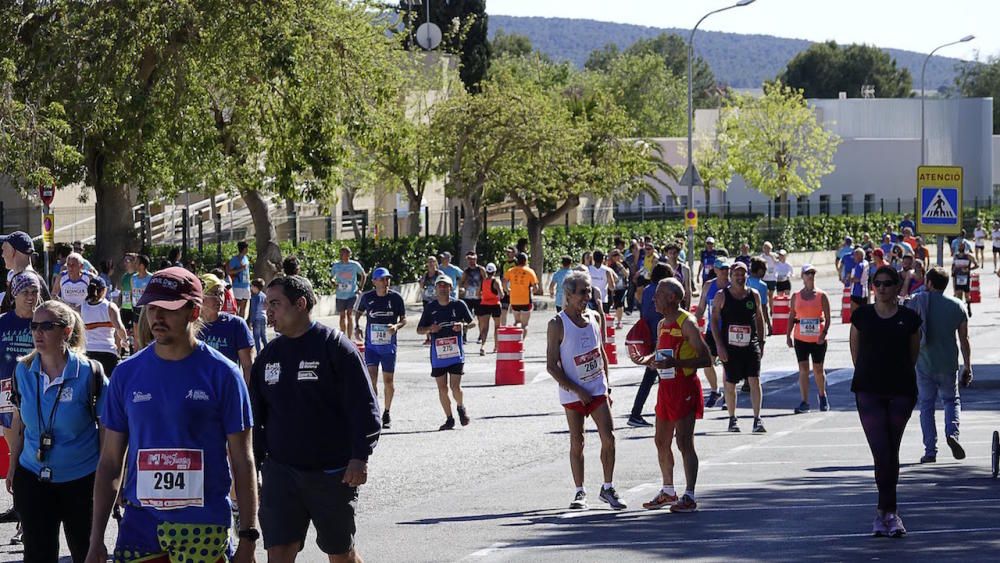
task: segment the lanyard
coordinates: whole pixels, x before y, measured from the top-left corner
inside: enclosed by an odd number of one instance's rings
[[[40,430],[42,434],[49,433],[52,431],[54,419],[60,403],[62,394],[66,381],[64,377],[58,388],[54,404],[50,412],[48,419],[48,425],[44,427],[42,413],[41,398],[43,391],[41,385],[41,374],[36,380],[36,400],[38,423]],[[79,372],[79,365],[77,369]]]

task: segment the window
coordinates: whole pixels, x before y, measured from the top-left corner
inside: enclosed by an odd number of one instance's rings
[[[851,215],[852,201],[853,197],[852,194],[842,194],[842,209],[841,211],[842,215]]]
[[[874,213],[875,209],[875,194],[864,194],[864,214]]]
[[[830,195],[819,195],[820,214],[829,215],[830,213]]]
[[[803,196],[797,197],[797,216],[809,216],[809,207],[810,203],[807,197]]]

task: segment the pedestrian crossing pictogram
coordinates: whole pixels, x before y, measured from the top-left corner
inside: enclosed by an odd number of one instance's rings
[[[958,188],[926,187],[922,190],[922,199],[921,222],[925,224],[948,225],[955,225],[958,221],[958,215],[957,211],[958,205]]]

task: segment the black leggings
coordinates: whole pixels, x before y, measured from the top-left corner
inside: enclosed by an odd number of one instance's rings
[[[654,384],[655,384],[658,378],[657,370],[647,367],[645,371],[634,401],[631,416],[636,417],[640,417],[646,401]],[[638,322],[646,322],[641,320]]]
[[[120,361],[119,355],[109,352],[88,351],[86,354],[88,358],[95,360],[102,364],[106,377],[111,378],[113,370],[114,370]]]
[[[60,548],[59,529],[62,524],[74,563],[84,562],[89,546],[90,529],[92,521],[94,474],[75,480],[63,483],[41,483],[35,474],[19,466],[16,470],[13,483],[14,493],[14,506],[20,517],[23,533],[24,563],[47,563],[58,561]]]
[[[878,491],[878,509],[888,512],[897,512],[897,488],[900,468],[899,453],[903,433],[916,403],[916,397],[896,395],[889,395],[867,392],[856,392],[856,403],[860,419],[873,456],[876,483]]]

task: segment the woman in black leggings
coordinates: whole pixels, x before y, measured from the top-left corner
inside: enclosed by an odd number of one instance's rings
[[[902,436],[917,400],[917,391],[915,367],[920,345],[920,317],[912,310],[897,305],[901,279],[897,271],[892,266],[883,266],[877,270],[872,282],[876,297],[875,304],[860,306],[852,315],[850,346],[855,370],[851,389],[856,395],[856,403],[861,422],[874,459],[875,477],[878,493],[878,502],[872,535],[898,537],[905,535],[906,531],[898,514],[896,491],[899,478],[899,453]]]

